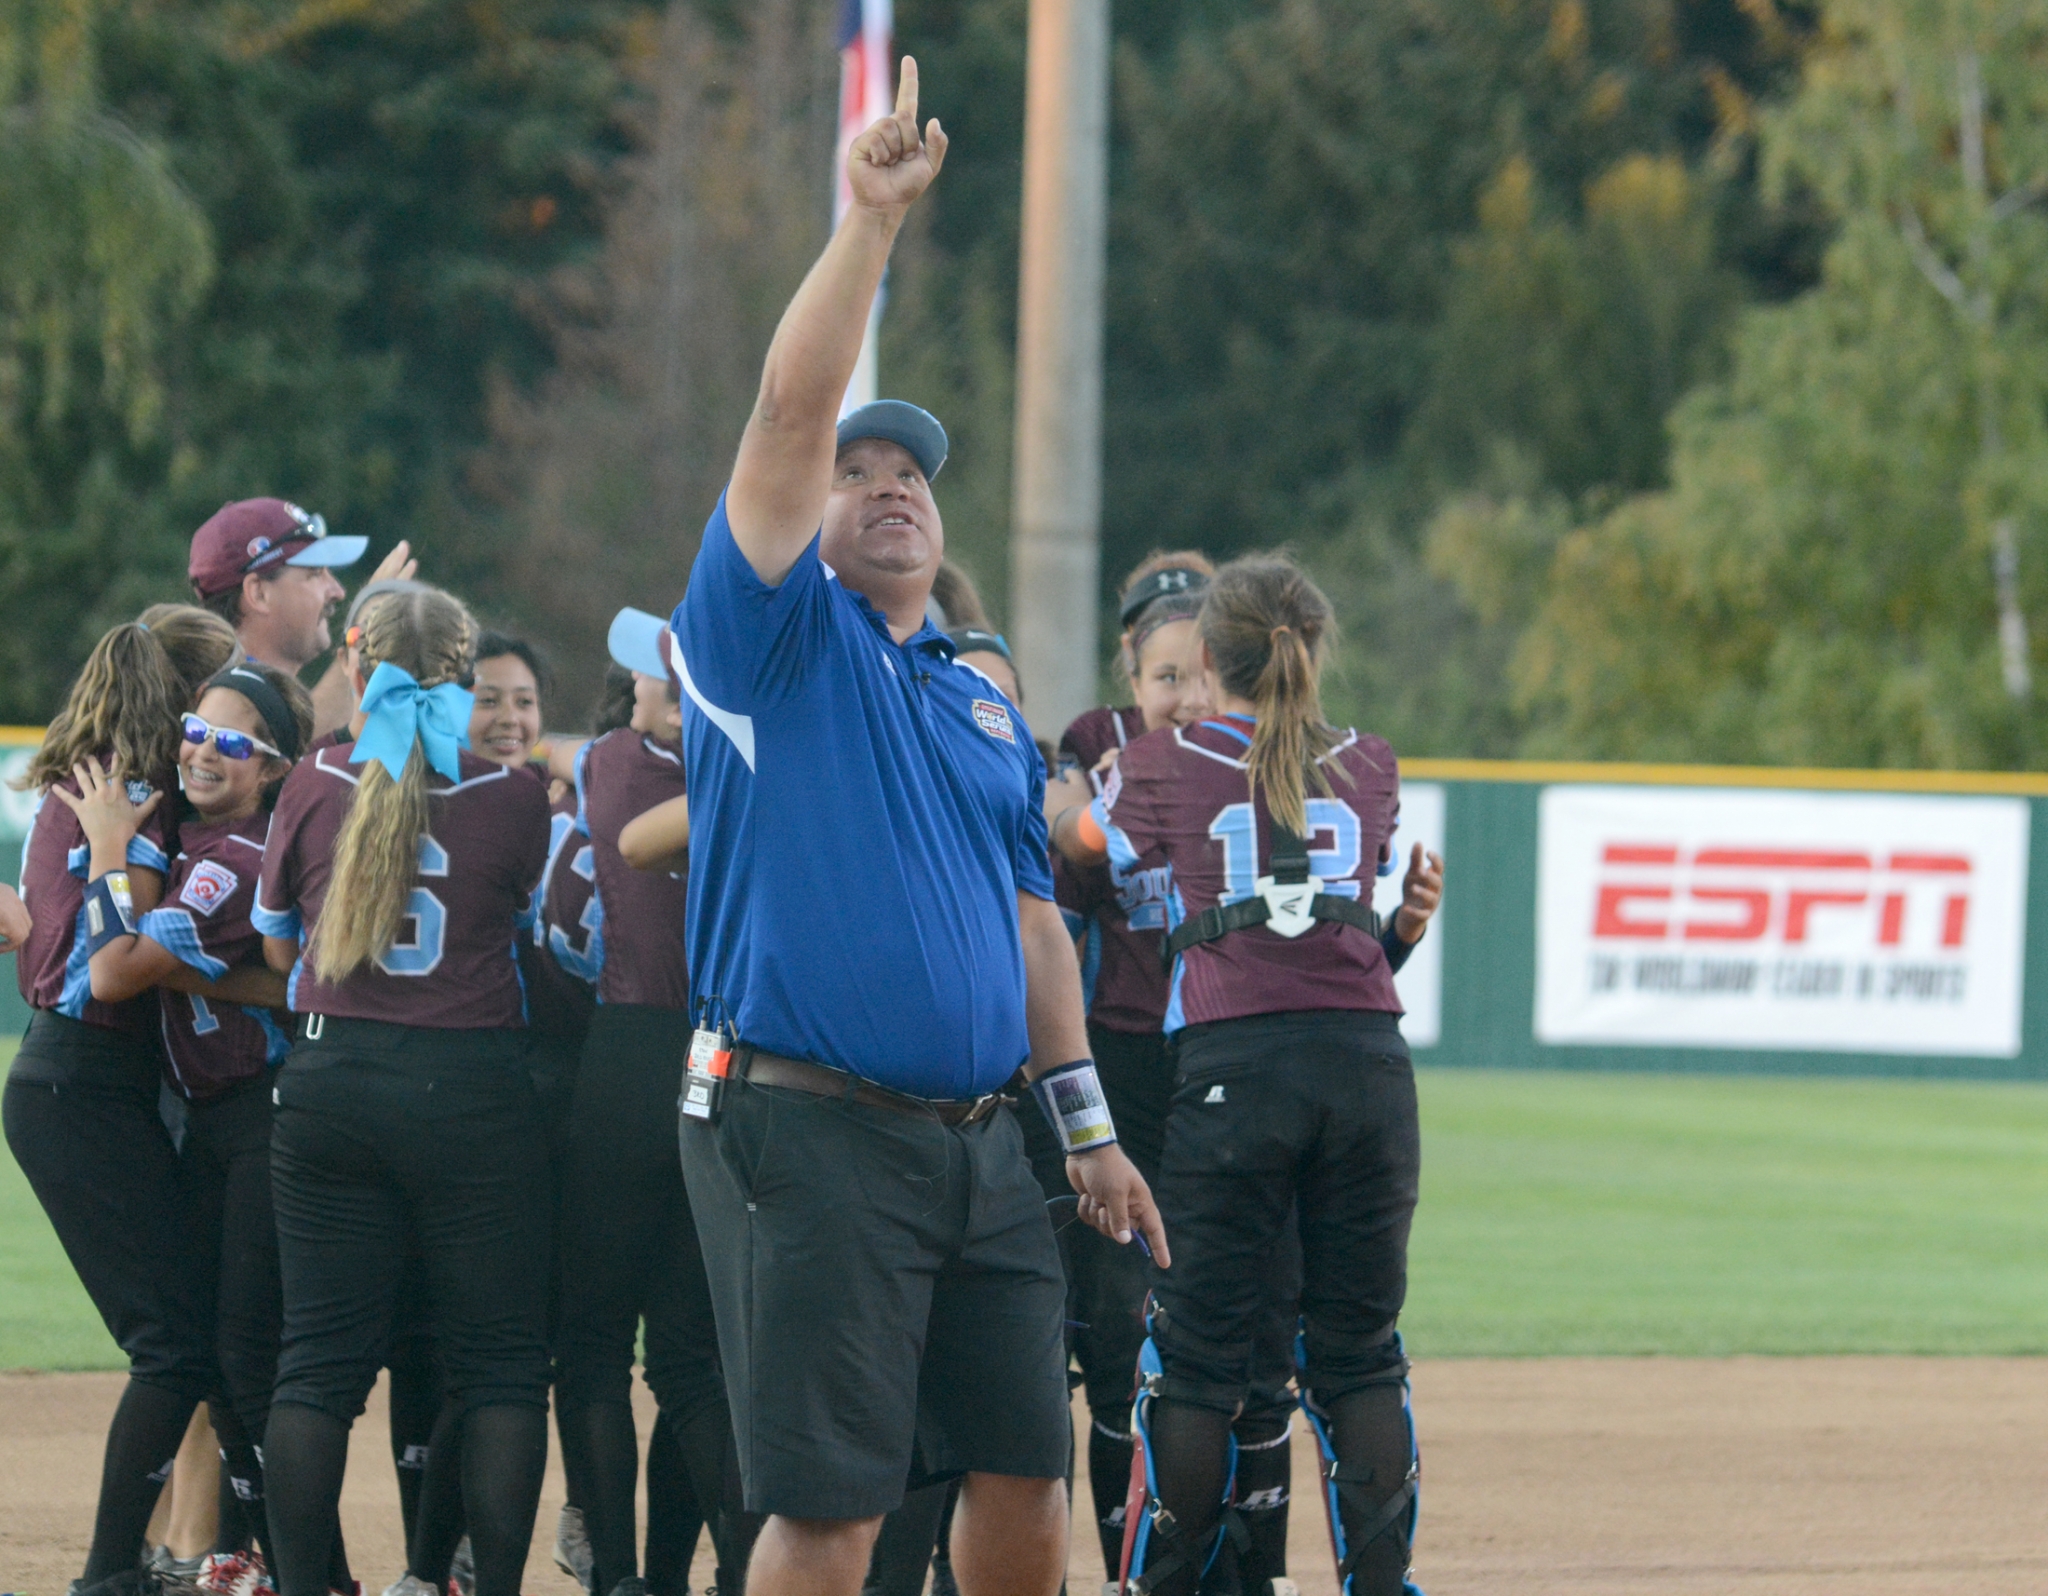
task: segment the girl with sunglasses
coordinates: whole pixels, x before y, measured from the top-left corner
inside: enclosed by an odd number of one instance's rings
[[[398,1291],[409,1250],[425,1262],[424,1310],[461,1423],[463,1510],[474,1545],[477,1596],[518,1596],[545,1460],[550,1369],[546,1342],[547,1148],[533,1084],[523,996],[511,948],[528,923],[549,840],[547,795],[537,782],[467,752],[476,625],[457,599],[432,590],[389,594],[367,609],[350,669],[357,701],[351,745],[319,749],[288,777],[272,823],[254,917],[272,968],[288,971],[301,1040],[278,1078],[271,1162],[285,1303],[283,1341],[264,1448],[274,1571],[281,1596],[325,1596],[350,1426],[362,1410],[400,1310]]]
[[[314,730],[311,698],[295,679],[270,667],[244,661],[215,675],[180,723],[179,774],[185,809],[160,906],[138,916],[134,931],[97,945],[88,965],[94,999],[119,1004],[155,990],[168,1080],[186,1107],[179,1162],[184,1206],[201,1233],[200,1284],[212,1307],[220,1381],[210,1415],[226,1467],[217,1539],[196,1577],[199,1589],[225,1596],[243,1581],[242,1596],[264,1579],[263,1483],[256,1443],[263,1434],[276,1367],[281,1309],[276,1236],[270,1190],[271,1073],[289,1050],[284,979],[263,964],[261,936],[249,919],[276,792]],[[91,759],[78,771],[80,797],[56,788],[88,839],[93,875],[118,868],[156,800],[138,804]],[[161,983],[190,971],[213,983],[235,975],[240,1002],[174,989]]]
[[[78,1586],[110,1596],[134,1588],[147,1524],[193,1411],[215,1385],[212,1339],[200,1284],[200,1247],[183,1204],[177,1154],[158,1109],[161,1057],[157,1005],[148,999],[102,1002],[90,990],[89,958],[95,940],[122,935],[125,921],[157,907],[171,862],[159,797],[176,778],[181,713],[195,701],[200,685],[238,655],[234,634],[224,621],[192,606],[161,605],[107,633],[98,641],[22,781],[41,795],[24,853],[21,892],[34,921],[19,952],[17,978],[34,1013],[8,1076],[4,1112],[6,1139],[108,1329],[129,1357],[129,1381],[110,1424],[92,1545]],[[91,867],[91,851],[72,806],[49,795],[83,796],[76,773],[93,762],[144,811],[122,857]],[[189,969],[177,979],[204,991],[205,979]]]

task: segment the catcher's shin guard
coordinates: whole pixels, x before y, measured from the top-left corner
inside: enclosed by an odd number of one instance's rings
[[[1168,1581],[1183,1575],[1183,1588],[1190,1591],[1215,1563],[1230,1527],[1230,1504],[1235,1488],[1236,1441],[1226,1433],[1228,1458],[1215,1528],[1198,1543],[1165,1506],[1161,1498],[1152,1430],[1162,1368],[1154,1337],[1149,1333],[1138,1354],[1138,1389],[1132,1411],[1133,1448],[1130,1484],[1125,1510],[1125,1533],[1116,1588],[1119,1596],[1148,1596]]]
[[[1416,1443],[1407,1362],[1399,1333],[1393,1332],[1386,1371],[1360,1389],[1345,1392],[1325,1407],[1308,1385],[1305,1338],[1297,1336],[1297,1365],[1300,1372],[1299,1402],[1317,1444],[1319,1472],[1340,1596],[1383,1596],[1383,1591],[1354,1587],[1353,1576],[1369,1549],[1384,1537],[1391,1537],[1398,1552],[1399,1596],[1424,1596],[1407,1567],[1419,1515],[1419,1450]],[[1391,1493],[1373,1468],[1347,1470],[1332,1435],[1338,1427],[1332,1410],[1356,1398],[1372,1395],[1398,1384],[1400,1422],[1406,1437],[1406,1475]]]

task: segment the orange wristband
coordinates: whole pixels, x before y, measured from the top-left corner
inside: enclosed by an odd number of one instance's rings
[[[1092,852],[1107,853],[1107,836],[1094,817],[1091,804],[1082,806],[1079,817],[1075,824],[1076,833],[1082,843]]]

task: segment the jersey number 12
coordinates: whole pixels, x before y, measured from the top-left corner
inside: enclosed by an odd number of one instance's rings
[[[1324,883],[1327,896],[1358,898],[1361,885],[1353,878],[1361,863],[1362,829],[1358,816],[1348,805],[1334,798],[1309,798],[1306,807],[1309,872]],[[1252,802],[1239,802],[1220,810],[1207,833],[1224,847],[1225,885],[1219,901],[1226,904],[1253,896],[1258,875],[1256,812]]]

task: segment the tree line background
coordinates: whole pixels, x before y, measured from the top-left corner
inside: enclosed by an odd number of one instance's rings
[[[2039,692],[2048,538],[2048,11],[2035,0],[1116,0],[1103,565],[1110,579],[1155,546],[1294,547],[1333,594],[1348,630],[1331,708],[1412,753],[2023,768],[2048,760]],[[580,720],[616,606],[668,607],[731,459],[774,319],[826,233],[836,88],[827,0],[0,0],[0,719],[46,718],[97,631],[155,597],[180,596],[189,533],[226,499],[278,492],[385,546],[412,537],[428,574],[546,643],[562,674],[551,722]],[[1004,612],[1026,0],[897,0],[897,28],[955,142],[947,171],[898,248],[883,339],[884,390],[932,407],[956,439],[941,491],[950,547]]]

